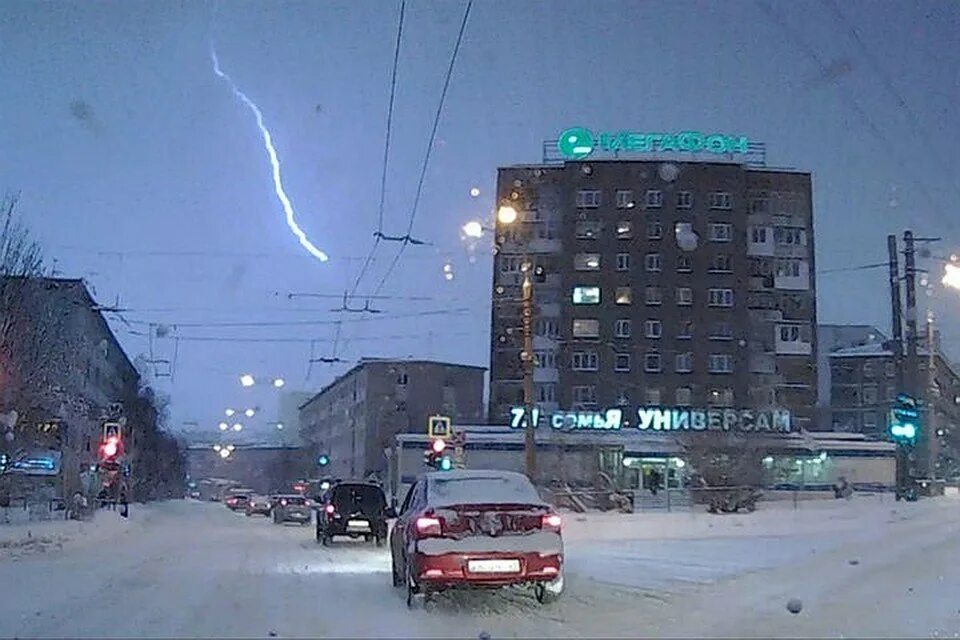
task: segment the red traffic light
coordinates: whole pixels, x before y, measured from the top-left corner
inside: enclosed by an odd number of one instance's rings
[[[446,442],[442,439],[438,438],[433,441],[431,445],[433,452],[438,454],[443,452],[446,447]]]

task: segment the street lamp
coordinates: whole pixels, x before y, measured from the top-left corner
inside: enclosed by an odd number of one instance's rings
[[[273,386],[278,389],[283,387],[285,384],[285,380],[282,378],[277,377],[273,381]]]
[[[502,224],[509,225],[514,223],[518,219],[518,214],[515,208],[509,205],[503,205],[498,209],[497,216],[497,220]]]
[[[945,265],[945,271],[941,281],[944,286],[956,289],[960,289],[960,266],[949,263]]]
[[[219,454],[222,459],[226,459],[227,458],[231,455],[231,451],[227,448],[220,448],[219,453]]]
[[[233,431],[238,432],[242,430],[243,429],[243,425],[239,423],[235,423],[232,427]]]
[[[240,382],[243,387],[250,387],[254,385],[255,381],[254,377],[250,374],[244,374],[240,376]]]
[[[251,408],[247,408],[244,412],[247,418],[252,417],[255,415],[255,409]]]
[[[218,426],[219,430],[222,431],[226,431],[229,427],[229,425],[225,422],[220,422]]]
[[[225,411],[225,415],[228,417],[232,417],[235,413],[235,410],[231,408],[227,408]]]
[[[484,226],[479,221],[473,220],[463,225],[461,229],[465,237],[477,239],[482,237],[484,230]]]

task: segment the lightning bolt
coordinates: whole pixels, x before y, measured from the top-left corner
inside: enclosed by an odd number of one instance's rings
[[[291,202],[284,189],[282,182],[279,157],[273,144],[271,134],[265,125],[262,112],[258,107],[235,83],[230,76],[221,69],[215,48],[211,41],[210,52],[214,73],[228,83],[234,95],[252,111],[255,117],[257,126],[261,132],[265,149],[272,167],[272,174],[275,193],[284,210],[287,224],[290,229],[297,238],[301,246],[313,256],[323,262],[328,260],[327,254],[315,246],[307,237],[305,233],[296,222],[295,213]]]

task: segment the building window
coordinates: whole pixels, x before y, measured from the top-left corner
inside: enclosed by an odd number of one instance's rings
[[[873,406],[877,404],[878,400],[878,390],[876,385],[871,384],[869,385],[863,385],[862,394],[862,401],[864,406]]]
[[[660,389],[655,387],[647,387],[644,391],[644,398],[646,406],[660,406],[662,398]]]
[[[617,372],[630,372],[630,354],[615,354],[614,370]]]
[[[708,306],[713,307],[733,307],[733,290],[728,288],[712,288],[708,290]]]
[[[618,305],[628,305],[632,303],[632,293],[630,287],[617,287],[615,290],[615,303]]]
[[[893,377],[896,375],[895,364],[892,362],[887,362],[885,365],[885,372],[887,377]]]
[[[585,352],[572,352],[571,367],[574,371],[598,371],[598,356],[596,352],[592,351],[587,351]]]
[[[646,272],[661,272],[662,260],[660,253],[648,253],[645,257],[644,263]]]
[[[578,305],[585,305],[600,304],[600,288],[595,286],[579,286],[573,288],[572,297],[573,304]]]
[[[574,385],[571,389],[574,403],[578,405],[594,405],[596,402],[596,390],[594,385]]]
[[[578,239],[598,239],[600,235],[600,222],[595,220],[577,220],[575,227],[575,234]]]
[[[681,320],[678,324],[678,328],[677,339],[692,339],[693,335],[694,323],[690,320]]]
[[[710,269],[709,267],[710,272],[719,273],[728,273],[732,272],[732,263],[731,256],[727,254],[716,254],[711,260]]]
[[[646,353],[644,360],[644,371],[652,373],[660,372],[662,367],[661,354],[657,353]]]
[[[617,401],[617,405],[622,407],[629,405],[629,397],[628,393],[625,389],[621,389],[618,393]]]
[[[663,232],[663,228],[661,222],[654,220],[652,220],[647,222],[647,240],[658,240],[662,238]]]
[[[692,272],[692,260],[690,256],[686,254],[681,254],[677,256],[677,264],[676,271],[682,273],[687,273]]]
[[[514,273],[519,272],[522,262],[522,258],[519,256],[501,255],[499,260],[501,272],[508,273]]]
[[[711,373],[732,373],[733,369],[732,356],[729,354],[710,354],[708,360],[708,371]]]
[[[877,420],[875,412],[865,412],[863,416],[863,421],[864,431],[867,432],[875,431],[877,426]]]
[[[630,254],[626,253],[618,253],[616,256],[616,271],[629,271],[630,267]]]
[[[622,209],[629,209],[635,207],[633,191],[631,190],[616,190],[616,207]]]
[[[675,355],[675,371],[678,373],[688,373],[693,371],[693,356],[692,352],[687,352],[685,353],[679,353]]]
[[[396,384],[402,386],[408,385],[408,375],[405,371],[398,374]]]
[[[779,327],[779,342],[799,342],[801,338],[800,335],[800,327],[796,325],[785,325]],[[872,373],[867,374],[866,365],[864,366],[864,375],[872,376]]]
[[[729,388],[714,388],[716,389],[711,389],[708,395],[708,403],[710,406],[725,407],[729,407],[733,406],[734,398],[733,390]]]
[[[730,193],[724,192],[711,192],[709,196],[709,205],[711,209],[717,209],[728,210],[732,208],[732,198]]]
[[[709,338],[711,340],[733,340],[733,331],[732,326],[729,322],[723,321],[715,322],[711,327]]]
[[[594,253],[577,253],[574,257],[574,269],[577,271],[595,271],[600,269],[600,254]]]
[[[645,338],[658,339],[662,337],[662,321],[655,319],[645,320]]]
[[[599,320],[595,319],[574,319],[572,323],[572,333],[574,337],[587,338],[594,338],[599,337]]]
[[[676,209],[688,209],[692,208],[693,204],[693,196],[692,192],[688,191],[677,191]]]
[[[675,391],[675,404],[680,407],[690,406],[692,402],[692,390],[688,387],[678,387]]]
[[[556,388],[553,383],[538,385],[537,388],[537,401],[543,403],[551,403],[556,402]]]
[[[755,244],[762,244],[766,243],[767,239],[767,227],[751,227],[751,242]]]
[[[645,288],[645,304],[651,306],[658,306],[662,304],[662,293],[660,288],[656,286],[649,286]]]
[[[576,197],[576,206],[579,208],[595,208],[601,205],[601,190],[578,190]]]
[[[709,237],[711,241],[718,242],[730,242],[732,237],[732,225],[728,223],[711,223],[709,226]]]
[[[556,356],[555,352],[549,351],[535,351],[535,363],[538,368],[556,368]]]
[[[801,260],[793,259],[777,259],[775,267],[775,275],[781,277],[800,277],[801,273]]]
[[[750,200],[750,214],[767,214],[769,207],[769,198],[754,198]]]
[[[632,221],[622,220],[617,222],[617,239],[631,239],[633,236],[633,232]]]
[[[803,246],[806,244],[805,239],[805,233],[803,227],[778,226],[774,228],[774,240],[776,244],[792,246]]]
[[[679,306],[691,306],[693,303],[693,292],[691,288],[687,287],[678,287],[676,290],[676,304]]]
[[[534,334],[540,336],[550,338],[555,338],[559,336],[559,325],[557,321],[553,319],[545,319],[537,319],[534,324]]]
[[[618,319],[615,323],[615,337],[620,338],[629,338],[631,335],[631,320],[627,319]]]
[[[646,193],[646,208],[658,208],[662,207],[663,201],[663,193],[659,190],[648,190]]]

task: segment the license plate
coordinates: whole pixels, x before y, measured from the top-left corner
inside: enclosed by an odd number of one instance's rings
[[[520,562],[516,559],[509,559],[507,560],[472,560],[468,561],[468,570],[472,573],[519,573],[520,569]]]
[[[370,526],[369,522],[365,520],[348,520],[347,527],[351,529],[369,530]]]

